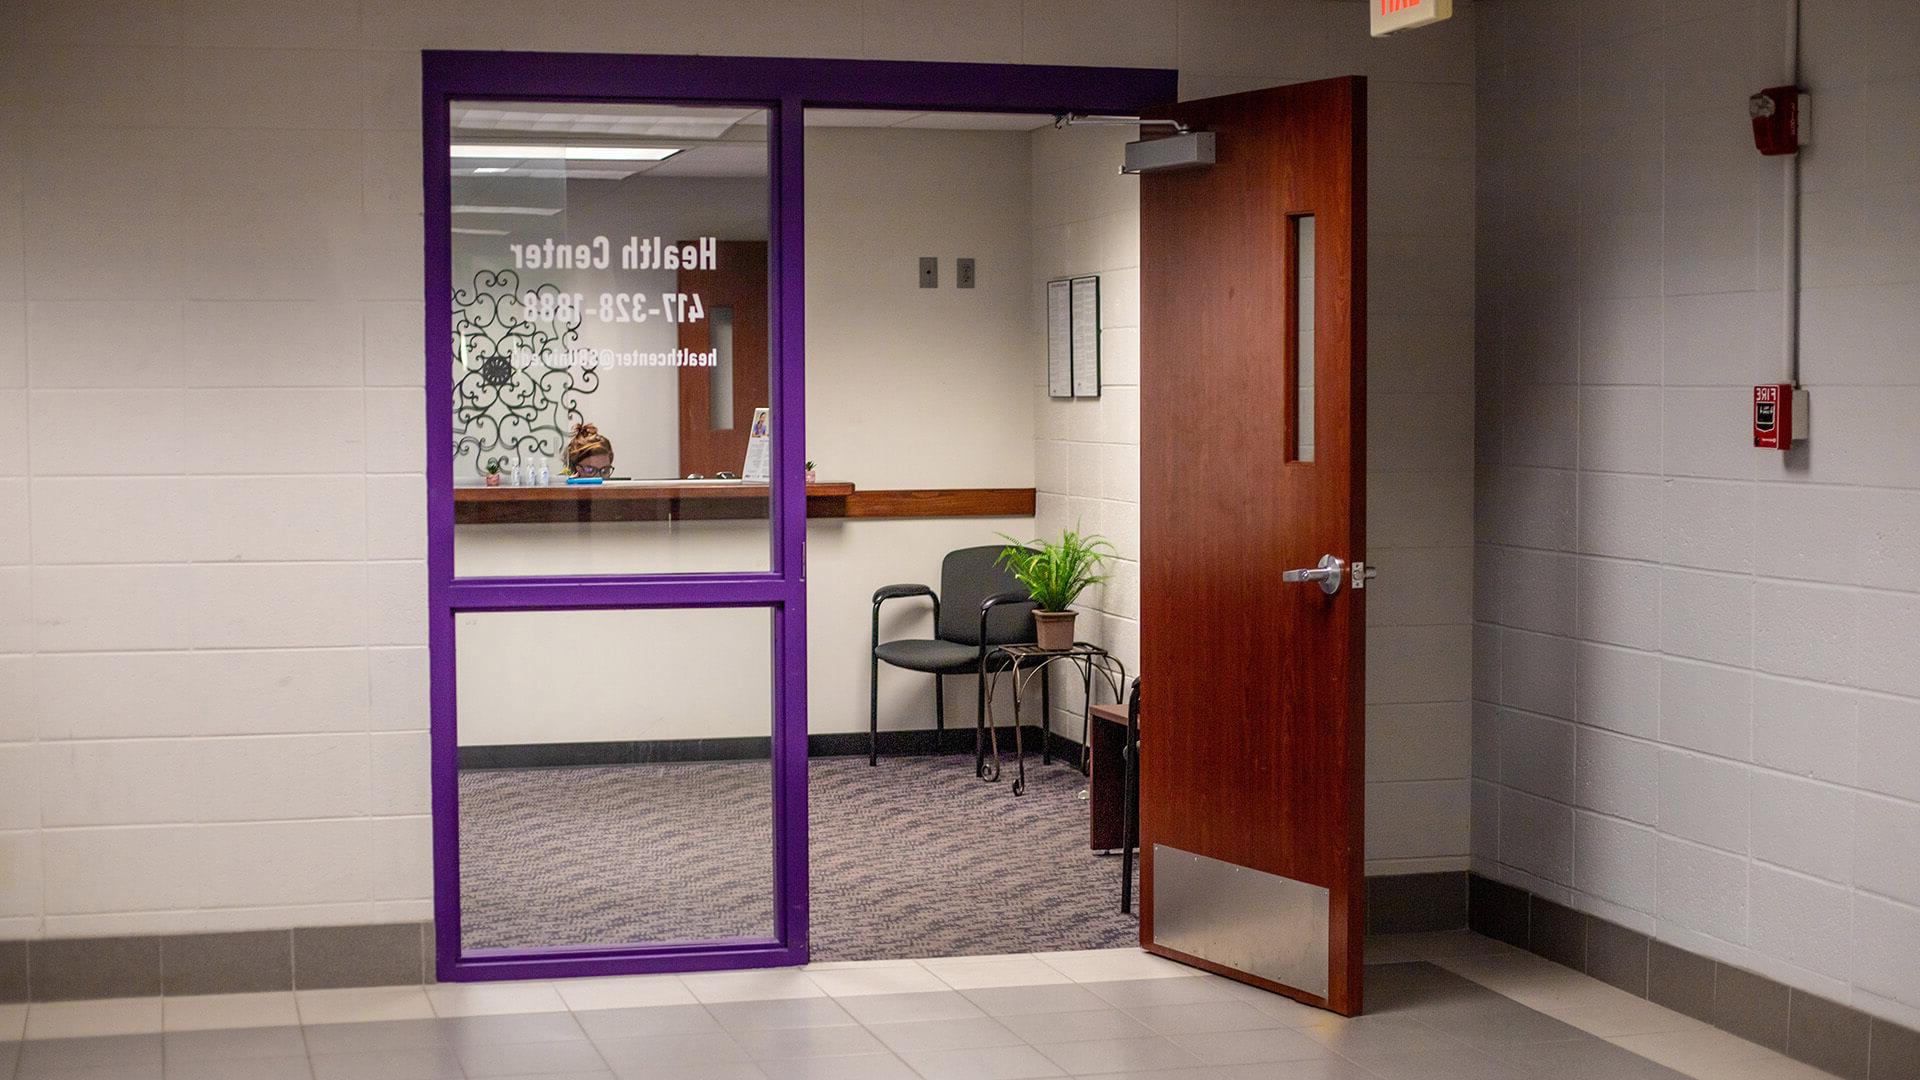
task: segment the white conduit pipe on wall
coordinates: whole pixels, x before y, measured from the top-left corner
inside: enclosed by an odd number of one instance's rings
[[[1800,157],[1798,150],[1785,156],[1783,243],[1783,328],[1786,378],[1796,390],[1800,384],[1800,290],[1801,180]],[[1799,88],[1800,0],[1787,0],[1788,16],[1785,40],[1786,84]],[[1802,113],[1798,119],[1802,125],[1808,118]]]

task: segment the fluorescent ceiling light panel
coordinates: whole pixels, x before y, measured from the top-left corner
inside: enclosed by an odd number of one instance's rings
[[[634,146],[576,146],[542,145],[453,144],[449,149],[452,158],[511,159],[552,159],[618,161],[660,161],[679,153],[681,148]]]
[[[565,150],[565,157],[570,160],[628,161],[660,161],[679,153],[680,148],[599,146],[567,146]]]
[[[558,168],[548,168],[525,166],[513,170],[512,175],[517,178],[581,180],[579,179],[621,180],[636,174],[640,169],[631,167],[595,168],[574,164]]]

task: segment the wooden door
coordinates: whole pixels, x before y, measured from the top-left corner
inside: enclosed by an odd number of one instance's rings
[[[699,295],[706,318],[680,323],[679,346],[694,353],[714,349],[716,336],[730,334],[727,374],[713,367],[682,367],[679,378],[679,477],[695,475],[711,478],[723,471],[738,475],[744,464],[753,410],[769,406],[768,349],[768,245],[759,241],[720,241],[714,270],[683,269],[678,272],[678,292]],[[729,401],[714,402],[715,394],[727,395]]]
[[[1364,559],[1364,80],[1355,76],[1169,105],[1153,113],[1216,134],[1216,165],[1143,175],[1141,180],[1142,486],[1142,945],[1158,953],[1350,1015],[1362,1006],[1364,598],[1351,569]],[[1328,555],[1336,592],[1285,573],[1314,567]]]

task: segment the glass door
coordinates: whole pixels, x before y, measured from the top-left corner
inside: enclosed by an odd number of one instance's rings
[[[808,943],[802,161],[802,107],[1127,115],[1175,98],[1175,71],[752,57],[429,51],[422,54],[428,547],[436,951],[443,981],[803,964]]]
[[[782,350],[782,108],[777,104],[499,95],[432,90],[427,94],[428,407],[438,957],[444,980],[804,963],[806,949],[803,490],[798,350]]]

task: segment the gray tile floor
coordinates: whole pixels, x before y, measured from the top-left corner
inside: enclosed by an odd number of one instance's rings
[[[551,1080],[808,1080],[1006,1080],[1067,1075],[1169,1080],[1644,1080],[1685,1076],[1430,963],[1406,962],[1370,967],[1369,1015],[1348,1021],[1208,975],[851,996],[725,1001],[598,1010],[400,1020],[39,1040],[0,1045],[0,1076],[21,1080],[431,1080],[494,1077],[545,1077]]]
[[[1068,1076],[1178,1080],[1828,1080],[1823,1073],[1527,953],[1466,932],[1376,938],[1369,945],[1368,1015],[1348,1020],[1129,949],[813,965],[803,969],[533,983],[483,984],[0,1006],[0,1080],[426,1080],[540,1076],[553,1080],[809,1080],[992,1080]]]

